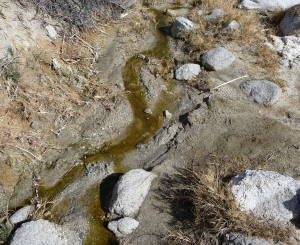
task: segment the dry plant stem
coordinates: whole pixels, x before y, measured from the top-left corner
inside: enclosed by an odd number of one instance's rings
[[[219,88],[223,86],[238,80],[244,78],[248,77],[248,75],[244,75],[246,76],[239,77],[237,78],[222,84],[211,89],[212,90],[218,89]]]
[[[18,149],[25,152],[33,157],[38,160],[40,160],[38,156],[37,158],[34,154],[27,150],[20,147],[17,147],[17,149]]]

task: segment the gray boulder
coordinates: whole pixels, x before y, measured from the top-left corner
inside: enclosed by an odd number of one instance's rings
[[[186,18],[182,17],[179,17],[175,18],[173,23],[171,27],[171,33],[173,37],[178,38],[183,37],[183,36],[186,32],[194,29],[194,23]]]
[[[248,237],[240,234],[234,233],[230,233],[225,235],[225,243],[224,241],[223,245],[270,245],[272,244],[267,241],[256,237]]]
[[[300,0],[242,0],[239,6],[239,7],[249,9],[257,9],[265,11],[273,11],[278,9],[285,10],[294,6],[300,4]]]
[[[215,21],[224,16],[225,14],[225,12],[221,9],[214,9],[213,11],[203,18],[206,20],[209,21]]]
[[[112,231],[116,236],[117,237],[123,237],[131,233],[139,226],[139,222],[134,219],[127,217],[114,221],[110,221],[108,224],[108,229]]]
[[[52,223],[46,220],[36,220],[38,221],[33,221],[25,223],[19,228],[17,229],[9,245],[66,245],[70,244],[75,245],[81,245],[82,242],[77,233],[64,229],[60,226]]]
[[[277,101],[280,96],[282,93],[282,91],[280,87],[274,83],[269,81],[263,80],[252,80],[244,82],[240,86],[240,88],[246,93],[250,95],[250,99],[255,102],[260,104],[269,105],[270,105]]]
[[[129,216],[133,215],[138,211],[149,191],[152,181],[156,176],[155,174],[148,172],[142,169],[134,169],[124,174],[120,179],[116,185],[113,191],[111,200],[109,208],[110,213],[122,216]]]
[[[174,73],[175,77],[175,79],[180,80],[189,80],[197,76],[201,71],[200,65],[196,64],[185,64],[176,69]]]
[[[240,25],[237,21],[233,20],[231,21],[226,24],[225,25],[223,29],[223,30],[228,31],[236,31],[240,29]]]
[[[247,212],[258,218],[263,218],[273,220],[277,222],[286,223],[300,215],[299,203],[300,199],[300,182],[290,177],[284,176],[272,171],[252,170],[247,170],[239,174],[232,179],[230,183],[232,187],[232,192],[235,200],[240,210]]]
[[[286,13],[283,19],[281,20],[280,25],[281,32],[282,32],[284,36],[293,35],[300,33],[300,5],[298,5],[286,11]]]
[[[213,70],[215,71],[224,69],[231,65],[236,59],[234,55],[229,51],[226,49],[222,47],[218,47],[208,51],[202,57],[202,63],[206,69],[207,68],[209,70]]]
[[[34,206],[32,205],[28,205],[23,207],[14,213],[9,219],[11,224],[14,225],[27,220],[33,211],[34,210]]]

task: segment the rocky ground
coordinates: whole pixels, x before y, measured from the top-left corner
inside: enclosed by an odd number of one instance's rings
[[[247,18],[246,13],[257,15],[254,11],[225,8],[222,1],[215,3],[180,2],[165,1],[161,3],[146,1],[144,6],[137,4],[123,12],[119,20],[100,27],[102,32],[86,36],[81,43],[94,51],[83,57],[97,59],[93,63],[84,64],[79,68],[66,61],[67,57],[59,53],[64,42],[59,24],[53,20],[44,19],[47,23],[24,21],[33,17],[25,15],[20,19],[11,9],[16,8],[24,14],[24,6],[7,1],[1,4],[2,12],[5,17],[1,27],[3,32],[8,32],[14,23],[24,39],[18,43],[15,36],[10,35],[0,44],[4,55],[2,60],[7,62],[14,58],[13,54],[5,54],[11,44],[18,56],[33,55],[30,47],[36,47],[36,41],[49,54],[42,57],[44,65],[29,69],[20,59],[18,65],[27,71],[28,76],[22,75],[18,83],[20,87],[29,79],[47,72],[49,79],[65,82],[66,74],[81,77],[77,80],[69,79],[69,90],[59,89],[74,94],[76,103],[67,104],[67,109],[79,111],[71,120],[58,120],[59,111],[47,107],[50,113],[46,118],[34,115],[21,125],[14,121],[20,140],[12,141],[7,145],[17,144],[13,152],[2,143],[3,170],[0,174],[0,205],[3,215],[0,241],[9,240],[9,244],[26,244],[23,237],[32,237],[28,244],[111,244],[118,241],[123,244],[275,244],[280,241],[275,233],[282,234],[270,224],[271,230],[266,236],[254,229],[250,232],[230,226],[226,227],[217,234],[201,233],[199,218],[196,213],[197,205],[186,197],[194,181],[184,177],[182,171],[187,169],[203,176],[211,171],[231,168],[222,181],[222,186],[228,186],[239,209],[258,219],[270,219],[269,223],[280,222],[291,227],[286,239],[281,239],[283,243],[299,244],[298,226],[300,191],[300,116],[299,103],[300,99],[299,70],[300,42],[296,32],[300,27],[296,9],[288,10],[284,21],[258,34],[264,47],[254,51],[253,42],[239,42],[247,32],[242,29],[244,23],[233,22],[228,10],[242,11],[241,18]],[[213,47],[202,42],[200,52],[186,35],[187,32],[196,33],[202,30],[201,23],[220,27],[229,39],[212,39]],[[292,1],[286,2],[288,6],[276,1],[246,1],[241,2],[241,7],[248,9],[273,10],[279,7],[285,10],[297,4]],[[83,94],[74,88],[96,78],[103,87],[91,94]],[[28,143],[29,132],[45,143],[42,148]],[[6,75],[1,92],[5,94],[14,77]],[[57,30],[55,39],[47,29],[48,23]],[[13,112],[1,114],[1,120],[11,120]],[[12,154],[16,160],[10,165],[6,162],[8,153]],[[152,12],[145,5],[164,11]],[[6,95],[8,99],[2,102],[4,109],[8,104],[10,97]],[[12,227],[22,226],[9,236]],[[294,23],[292,28],[285,28],[286,23]],[[15,210],[5,214],[7,208]],[[26,49],[23,43],[29,39]],[[55,54],[49,55],[52,50],[56,50]],[[15,92],[16,98],[23,98]],[[31,205],[21,209],[26,203]],[[93,74],[85,76],[86,71]],[[280,32],[280,27],[287,33]]]

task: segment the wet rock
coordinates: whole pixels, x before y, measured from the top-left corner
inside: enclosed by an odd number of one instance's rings
[[[24,223],[21,227],[17,229],[9,245],[64,245],[69,244],[76,245],[80,245],[83,243],[78,236],[78,234],[70,230],[64,229],[60,226],[50,222],[46,220],[40,220]]]
[[[240,88],[246,93],[250,95],[250,99],[255,102],[258,103],[266,105],[270,105],[277,101],[280,96],[282,93],[282,91],[280,87],[274,83],[269,81],[263,80],[252,80],[244,82],[240,86]]]
[[[228,50],[222,47],[217,47],[205,53],[202,57],[202,62],[206,69],[207,68],[208,70],[212,70],[216,71],[224,69],[231,65],[236,59],[234,55]]]
[[[176,17],[173,24],[171,27],[171,33],[173,37],[178,38],[183,37],[183,36],[186,32],[194,29],[194,23],[186,18],[182,17]]]
[[[293,35],[300,33],[300,5],[298,5],[286,11],[286,13],[283,19],[281,20],[280,25],[281,32],[282,32],[284,36]]]
[[[228,31],[236,31],[240,29],[240,25],[237,21],[233,20],[231,21],[226,24],[225,25],[223,29],[223,30]]]
[[[189,80],[197,76],[198,76],[201,71],[200,65],[196,64],[185,64],[176,69],[174,73],[175,75],[175,79],[180,80]]]
[[[48,25],[44,28],[46,28],[48,35],[51,39],[56,39],[57,37],[57,33],[55,29],[52,25]]]
[[[300,4],[300,0],[283,0],[285,1],[279,0],[242,0],[241,5],[240,3],[239,7],[249,9],[257,9],[265,11],[273,11],[279,9],[285,10],[294,6]]]
[[[28,205],[23,207],[14,213],[9,219],[11,224],[14,225],[27,220],[33,211],[34,210],[34,206],[32,205]]]
[[[110,203],[109,210],[112,215],[114,214],[122,216],[130,216],[134,214],[138,211],[149,191],[152,181],[156,176],[155,174],[148,172],[142,169],[134,169],[124,174],[120,179],[116,185],[113,191],[112,198]]]
[[[225,12],[221,9],[214,9],[213,11],[203,18],[205,18],[205,20],[210,21],[217,21],[217,20],[225,15]]]
[[[162,78],[157,74],[155,74],[156,70],[156,66],[149,64],[142,66],[139,73],[139,81],[141,84],[145,93],[146,100],[147,104],[147,108],[148,107],[153,110],[155,105],[159,99],[162,91],[167,89]]]
[[[103,180],[108,176],[113,175],[113,162],[100,161],[98,162],[92,162],[86,165],[85,167],[85,171],[83,171],[75,178],[73,182],[68,185],[54,200],[54,203],[50,211],[54,213],[58,212],[62,214],[59,218],[60,218],[60,223],[63,227],[74,231],[78,233],[80,238],[84,239],[84,238],[88,231],[89,227],[89,210],[86,208],[92,205],[95,200],[96,199],[90,198],[99,193],[99,187]]]
[[[166,110],[162,112],[164,113],[163,114],[165,118],[170,119],[172,118],[172,114],[167,110]]]
[[[131,233],[139,226],[139,222],[134,219],[127,217],[114,221],[110,221],[108,224],[108,229],[112,231],[116,236],[117,237],[123,237]]]
[[[182,8],[178,9],[169,9],[167,10],[167,14],[172,17],[174,17],[185,16],[189,14],[189,10],[185,8]]]
[[[234,233],[230,233],[225,235],[225,243],[224,241],[223,245],[270,245],[274,243],[270,243],[267,241],[266,240],[255,237],[248,237],[240,234]]]
[[[144,110],[144,113],[147,114],[152,114],[152,110],[148,108]]]
[[[142,54],[138,54],[137,57],[141,59],[144,59],[145,61],[146,57],[146,56]]]
[[[291,219],[296,218],[300,215],[299,203],[300,199],[300,182],[290,177],[284,176],[272,171],[252,170],[247,170],[239,174],[232,179],[230,183],[232,187],[232,191],[235,200],[240,210],[247,212],[258,218],[271,219],[283,223],[288,223]]]

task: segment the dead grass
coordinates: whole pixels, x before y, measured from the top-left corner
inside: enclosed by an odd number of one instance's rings
[[[201,54],[217,46],[220,46],[231,42],[235,42],[244,49],[243,51],[253,55],[257,55],[257,65],[267,70],[267,72],[271,71],[275,71],[278,64],[276,60],[276,53],[265,47],[264,42],[267,40],[266,35],[262,30],[268,28],[272,28],[272,24],[265,24],[270,22],[274,23],[280,19],[280,14],[278,13],[271,17],[272,16],[267,17],[255,11],[247,11],[236,7],[239,1],[233,0],[203,0],[202,3],[196,3],[196,8],[192,11],[191,20],[196,23],[198,27],[196,31],[188,33],[185,39],[190,51],[192,58],[199,59]],[[222,9],[225,13],[225,15],[213,22],[207,21],[202,17],[197,16],[198,9],[204,10],[204,15],[209,14],[212,10],[217,8]],[[237,21],[240,25],[240,31],[224,31],[223,28],[225,24],[232,20]],[[272,30],[273,33],[276,30]]]
[[[17,149],[17,145],[33,153],[34,155],[39,156],[45,151],[53,146],[49,143],[49,137],[54,136],[52,131],[56,132],[70,123],[81,114],[82,107],[89,107],[90,103],[105,101],[111,96],[111,88],[104,84],[93,67],[98,58],[98,47],[93,44],[91,40],[98,35],[103,35],[103,27],[101,32],[90,33],[88,32],[67,38],[61,42],[51,46],[45,42],[45,49],[38,52],[35,50],[19,53],[17,51],[11,52],[7,51],[7,57],[0,62],[0,94],[1,98],[0,121],[1,130],[0,135],[0,161],[14,167],[15,162],[30,161],[34,159],[31,156]],[[55,57],[62,67],[57,69],[53,67],[51,57]],[[40,125],[30,128],[31,122],[39,122]]]
[[[194,219],[192,228],[187,230],[183,230],[176,232],[171,232],[167,238],[169,244],[194,244],[200,245],[215,244],[227,234],[231,232],[239,233],[248,236],[255,236],[268,239],[272,239],[276,242],[280,241],[287,242],[293,231],[288,227],[283,227],[278,224],[273,224],[265,220],[261,220],[255,219],[243,212],[239,211],[235,203],[228,184],[231,177],[246,169],[247,163],[241,159],[227,160],[226,161],[212,157],[208,163],[197,167],[195,163],[190,170],[183,170],[178,172],[179,178],[183,178],[182,185],[178,187],[184,195],[172,198],[186,199],[192,202]]]

